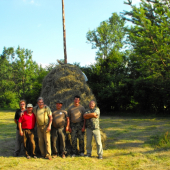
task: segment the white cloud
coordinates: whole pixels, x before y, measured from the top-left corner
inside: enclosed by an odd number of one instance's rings
[[[50,64],[40,63],[38,63],[39,67],[40,65],[44,68]]]
[[[41,5],[34,0],[22,0],[24,3],[34,5],[39,6]]]
[[[133,4],[138,4],[142,1],[140,0],[132,0],[132,4],[135,5]]]
[[[34,4],[34,0],[30,0],[32,1],[30,3]]]
[[[82,61],[80,65],[83,66],[87,66],[94,65],[96,62],[96,60],[94,60],[90,62],[86,61],[88,62],[83,62],[82,64]]]

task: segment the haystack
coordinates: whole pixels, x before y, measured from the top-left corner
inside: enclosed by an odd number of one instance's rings
[[[61,64],[63,65],[58,65],[44,78],[43,83],[41,94],[41,97],[45,98],[44,99],[44,103],[50,107],[52,111],[56,110],[56,101],[58,100],[62,100],[63,102],[63,106],[62,108],[66,110],[73,104],[74,96],[78,94],[81,98],[81,105],[83,105],[87,110],[90,101],[92,100],[96,101],[95,97],[87,84],[85,80],[85,78],[81,70],[76,66],[68,64]],[[101,132],[101,136],[103,145],[105,145],[106,138],[106,134],[103,132]],[[67,134],[67,141],[66,141],[68,144],[72,142],[71,141],[70,134]],[[71,153],[71,145],[69,148],[67,144],[67,149],[68,153]],[[95,141],[93,141],[93,147],[95,147]],[[85,146],[86,144],[86,136],[85,138]]]
[[[82,105],[86,108],[88,108],[88,105],[91,100],[95,100],[96,101],[95,97],[86,82],[82,72],[77,66],[72,65],[68,64],[63,64],[65,65],[58,65],[44,78],[43,83],[41,94],[41,95],[44,99],[45,104],[46,104],[50,107],[52,111],[56,109],[56,101],[58,100],[62,100],[63,102],[63,109],[67,109],[73,104],[74,96],[78,94],[81,98],[81,105]]]

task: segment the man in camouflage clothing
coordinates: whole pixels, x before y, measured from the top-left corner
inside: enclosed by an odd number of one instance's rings
[[[53,157],[57,157],[60,151],[62,158],[65,158],[66,151],[66,147],[65,140],[66,131],[68,131],[68,123],[69,119],[68,116],[67,111],[63,110],[62,108],[63,102],[60,100],[59,99],[56,103],[56,108],[57,110],[52,113],[53,120],[52,125],[52,136],[53,146],[52,144],[54,154]],[[59,146],[59,148],[57,147]],[[57,149],[58,148],[58,151]]]
[[[69,130],[71,134],[72,146],[72,150],[73,154],[72,157],[75,157],[77,148],[77,137],[79,140],[79,144],[80,156],[84,156],[84,137],[85,125],[85,121],[83,117],[83,116],[85,112],[85,108],[81,105],[79,104],[80,102],[80,96],[75,96],[74,99],[74,103],[68,110],[68,114],[70,122]]]
[[[98,107],[96,107],[96,105],[94,101],[90,101],[89,106],[89,108],[85,113],[83,117],[84,117],[85,120],[86,118],[86,128],[87,126],[86,131],[87,141],[86,145],[87,153],[86,157],[91,157],[92,147],[91,142],[92,144],[92,137],[94,136],[96,142],[97,148],[97,152],[99,160],[100,159],[102,159],[103,151],[101,139],[99,124],[100,111]]]

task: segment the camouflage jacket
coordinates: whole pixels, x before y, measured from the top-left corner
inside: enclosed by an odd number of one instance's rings
[[[95,109],[88,109],[85,113],[85,114],[90,113],[96,113],[98,116],[98,118],[94,118],[86,119],[86,127],[92,130],[97,129],[99,129],[99,124],[100,110],[98,107],[93,108]]]

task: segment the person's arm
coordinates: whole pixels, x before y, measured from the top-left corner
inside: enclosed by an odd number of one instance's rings
[[[47,132],[51,131],[52,120],[52,118],[53,120],[52,115],[48,115],[49,119],[49,124],[47,128]]]
[[[83,115],[84,119],[97,118],[98,118],[98,116],[95,112],[93,113],[86,113]]]
[[[71,134],[72,131],[70,125],[70,123],[71,119],[70,121],[71,117],[70,109],[69,107],[67,114],[68,112],[68,118],[67,116],[68,120],[68,130]]]
[[[66,131],[69,131],[71,134],[70,121],[69,117],[67,117],[66,120],[67,120]]]
[[[19,132],[20,136],[23,136],[23,132],[21,126],[21,122],[18,122]]]
[[[17,124],[17,120],[15,118],[14,120],[15,124]]]
[[[25,111],[26,111],[26,109],[22,111],[21,110],[20,117],[22,117],[23,116]]]
[[[17,120],[19,119],[18,114],[17,115],[18,110],[16,110],[14,118],[14,121],[17,126],[18,122]]]
[[[86,120],[84,119],[83,127],[82,128],[82,132],[86,131],[85,130],[85,128]],[[84,118],[85,110],[84,106],[82,110],[83,115],[83,119]]]
[[[84,118],[84,124],[83,125],[82,132],[86,131],[85,130],[85,126],[86,120]]]

